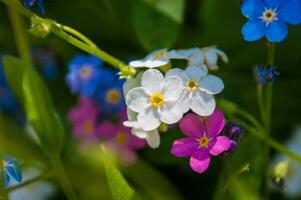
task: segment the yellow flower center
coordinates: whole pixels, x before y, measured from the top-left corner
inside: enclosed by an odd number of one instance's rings
[[[277,14],[275,10],[272,9],[268,9],[263,12],[263,16],[260,18],[262,18],[264,22],[269,23],[270,23],[275,20],[277,19]]]
[[[118,143],[122,145],[125,145],[128,141],[129,139],[127,134],[123,132],[119,132],[115,138],[115,139],[117,142]]]
[[[161,51],[155,54],[155,58],[159,59],[160,58],[166,55],[168,53],[164,50],[162,51]]]
[[[154,93],[154,94],[150,96],[149,100],[151,104],[154,108],[157,108],[163,105],[164,103],[164,97],[159,93]]]
[[[114,89],[109,90],[106,94],[106,101],[112,104],[116,104],[120,101],[121,97],[121,95],[119,91],[120,90]]]
[[[92,71],[90,66],[87,65],[87,66],[82,67],[80,71],[80,77],[83,79],[87,79],[92,75]]]
[[[209,138],[208,137],[204,135],[205,136],[201,136],[203,137],[199,139],[199,146],[202,147],[207,147],[209,143]]]
[[[93,130],[93,125],[90,121],[86,121],[83,125],[83,132],[86,134],[91,134]]]
[[[198,86],[198,82],[194,80],[191,80],[187,81],[186,85],[186,89],[189,91],[193,91],[197,90]]]

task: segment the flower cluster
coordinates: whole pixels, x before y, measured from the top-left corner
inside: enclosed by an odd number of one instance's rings
[[[218,136],[224,127],[225,120],[221,111],[217,110],[214,95],[219,94],[225,88],[222,80],[216,76],[209,74],[209,70],[217,70],[219,57],[225,62],[229,62],[225,53],[213,47],[202,48],[204,49],[195,48],[169,51],[165,49],[155,51],[146,56],[144,59],[130,62],[131,67],[138,68],[140,72],[132,79],[126,81],[123,88],[128,110],[128,120],[123,125],[132,128],[132,133],[140,138],[144,138],[151,147],[156,148],[160,145],[159,127],[166,124],[168,125],[175,124],[179,122],[182,132],[187,135],[190,139],[176,140],[171,151],[173,155],[180,157],[185,156],[192,156],[190,164],[193,170],[199,173],[203,173],[208,168],[210,161],[210,155],[217,156],[224,152],[229,150],[233,142],[227,136]],[[187,66],[183,68],[172,68],[172,60],[187,60]],[[194,114],[190,113],[185,116],[183,115],[191,110]]]
[[[93,56],[76,55],[69,64],[69,72],[66,77],[67,83],[70,87],[72,92],[79,95],[79,104],[74,107],[69,113],[69,122],[72,124],[74,137],[86,142],[92,142],[101,141],[114,153],[121,158],[124,164],[132,164],[136,159],[136,150],[143,148],[146,143],[144,139],[141,139],[131,134],[131,129],[124,126],[123,123],[128,120],[127,115],[126,108],[122,92],[122,86],[124,81],[118,79],[116,72],[105,68],[101,60]]]
[[[279,42],[283,41],[286,37],[288,33],[288,28],[287,24],[296,25],[301,23],[301,0],[244,0],[241,8],[243,15],[249,19],[247,23],[243,26],[242,31],[243,36],[246,41],[255,41],[260,39],[265,36],[270,42]]]

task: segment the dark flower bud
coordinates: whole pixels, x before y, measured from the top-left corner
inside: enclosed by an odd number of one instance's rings
[[[278,72],[277,67],[273,66],[270,66],[266,68],[262,66],[256,66],[255,70],[255,74],[257,83],[262,84],[266,84],[275,82],[276,78],[276,77],[280,75],[279,70]]]

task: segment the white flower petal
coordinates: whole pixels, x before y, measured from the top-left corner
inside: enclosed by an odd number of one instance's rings
[[[194,65],[198,65],[199,66],[203,64],[205,59],[205,57],[203,53],[204,52],[201,52],[198,48],[198,50],[194,52],[194,54],[190,57],[188,65],[189,64],[190,66]]]
[[[190,99],[189,94],[191,93],[186,90],[185,89],[179,100],[179,102],[181,106],[183,113],[185,113],[189,111],[190,107]]]
[[[145,61],[143,60],[134,60],[136,61],[132,61],[128,64],[131,66],[135,68],[141,68],[145,67]]]
[[[124,121],[123,124],[125,127],[137,129],[140,128],[138,122],[136,121]]]
[[[192,98],[190,102],[190,107],[192,111],[201,116],[209,116],[213,113],[216,106],[215,100],[213,96],[200,91],[197,91],[193,93]]]
[[[139,113],[140,112],[144,110],[150,105],[149,101],[148,96],[145,92],[144,88],[140,87],[136,88],[135,88],[129,91],[126,97],[126,103],[129,108],[134,111]]]
[[[218,49],[216,49],[217,54],[220,56],[223,62],[228,63],[229,61],[228,56],[226,55],[227,54],[222,51]]]
[[[128,108],[127,107],[127,112],[128,120],[131,121],[136,121],[137,119],[137,113]]]
[[[137,73],[137,76],[131,79],[127,79],[125,83],[123,85],[123,90],[124,96],[126,96],[128,92],[132,89],[136,87],[139,87],[141,85],[141,81],[142,73],[141,71],[138,75]]]
[[[183,112],[181,106],[176,102],[166,102],[164,106],[159,110],[159,113],[161,121],[167,124],[173,124],[178,122],[183,116]]]
[[[167,78],[171,76],[177,76],[181,78],[185,83],[188,79],[187,75],[183,72],[185,71],[179,68],[172,68],[174,69],[170,69],[169,72],[168,70],[165,76]]]
[[[199,86],[202,91],[204,91],[209,94],[217,94],[221,92],[224,88],[224,84],[222,80],[216,76],[210,75],[208,75],[200,79]]]
[[[160,121],[159,116],[157,112],[151,108],[147,108],[142,112],[139,113],[137,117],[138,123],[141,128],[142,129],[146,131],[150,131],[155,129],[159,127],[160,125]]]
[[[140,128],[135,128],[133,129],[132,130],[132,134],[136,136],[141,139],[146,139],[148,134],[148,132]]]
[[[169,60],[166,56],[167,52],[167,49],[161,49],[150,53],[144,59],[132,61],[128,64],[131,65],[133,67],[137,68],[141,68],[145,67],[152,68],[159,67],[165,65],[169,62]]]
[[[164,96],[164,100],[167,101],[179,100],[177,99],[180,98],[184,90],[184,84],[181,78],[177,76],[170,76],[164,80],[164,83],[163,87],[162,92]]]
[[[166,57],[167,57],[171,59],[184,59],[189,60],[195,53],[196,52],[200,50],[197,48],[191,48],[189,49],[173,50],[169,52],[168,53]]]
[[[160,58],[162,59],[154,60],[149,60],[145,62],[145,67],[150,68],[155,68],[163,66],[169,63],[169,60],[165,58]]]
[[[215,51],[211,48],[209,49],[205,51],[204,50],[206,64],[210,67],[211,66],[217,66],[218,58],[218,57]]]
[[[203,76],[207,75],[208,71],[207,68],[203,67],[195,66],[189,66],[189,67],[185,69],[185,72],[190,80],[192,80],[199,81]]]
[[[158,148],[160,144],[160,136],[158,131],[156,130],[148,132],[146,139],[146,140],[148,144],[151,148]]]
[[[142,76],[141,80],[141,84],[144,89],[145,87],[146,92],[150,95],[154,93],[156,93],[160,92],[163,86],[164,81],[164,77],[160,71],[155,69],[150,69],[146,71],[145,71]]]

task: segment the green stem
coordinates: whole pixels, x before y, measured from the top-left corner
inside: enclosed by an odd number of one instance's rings
[[[72,188],[72,186],[70,182],[69,183],[69,179],[66,174],[65,170],[59,157],[54,157],[51,159],[52,165],[53,167],[58,180],[60,185],[62,188],[68,200],[76,200],[77,198]]]
[[[92,41],[82,34],[75,30],[67,26],[62,25],[48,19],[44,19],[38,16],[23,6],[18,1],[14,0],[0,0],[2,1],[7,5],[13,7],[21,13],[28,18],[32,19],[33,18],[38,18],[41,23],[45,22],[43,23],[50,25],[51,28],[50,31],[71,44],[88,53],[92,54],[96,56],[125,73],[130,73],[129,76],[134,76],[136,72],[133,68],[127,65],[118,59],[103,51],[96,46]]]
[[[29,45],[27,39],[24,34],[26,34],[24,27],[24,23],[22,18],[20,16],[16,9],[15,10],[14,6],[9,5],[8,8],[10,18],[11,22],[15,37],[17,48],[19,52],[19,54],[22,60],[23,60],[30,65],[31,65],[31,55]]]
[[[10,192],[23,187],[34,183],[41,180],[45,180],[49,179],[49,178],[54,176],[54,172],[50,171],[51,172],[46,172],[34,178],[24,182],[15,186],[8,188],[7,190]]]
[[[0,167],[1,177],[0,175],[1,179],[1,193],[0,198],[1,196],[3,200],[8,200],[8,195],[5,182],[5,178],[4,165],[4,160],[0,154]]]

